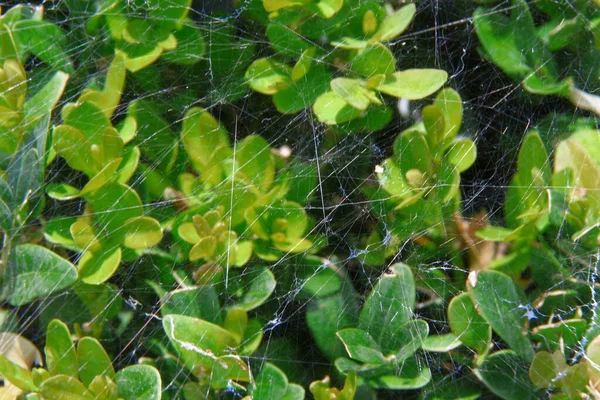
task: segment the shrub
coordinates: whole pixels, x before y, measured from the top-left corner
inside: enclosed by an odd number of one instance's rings
[[[448,10],[436,2],[365,0],[244,0],[227,10],[206,12],[192,0],[60,1],[46,7],[21,4],[5,10],[0,19],[0,228],[3,238],[0,269],[0,397],[12,399],[372,399],[379,398],[460,399],[599,398],[600,326],[596,284],[600,230],[600,132],[595,118],[599,11],[597,2],[540,0],[479,0],[457,5],[448,24],[438,21]],[[500,175],[500,206],[473,192],[492,188]],[[439,52],[455,38],[461,39],[459,51]],[[478,123],[484,109],[495,111],[494,119]],[[472,19],[474,31],[450,31]],[[572,103],[544,99],[530,94],[562,96]]]

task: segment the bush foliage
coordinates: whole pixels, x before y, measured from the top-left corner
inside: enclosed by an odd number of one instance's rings
[[[340,400],[388,398],[457,399],[600,398],[600,312],[597,299],[598,249],[600,245],[600,132],[597,128],[600,52],[600,2],[584,0],[465,0],[452,11],[474,28],[455,36],[475,45],[466,63],[458,50],[441,63],[431,41],[407,58],[404,41],[439,28],[437,2],[366,0],[243,0],[224,11],[206,2],[207,13],[192,0],[62,0],[51,6],[18,5],[3,9],[0,18],[0,230],[3,236],[0,270],[0,395],[4,399],[293,399]],[[508,95],[527,125],[501,134],[502,120],[493,138],[478,134],[474,99],[489,99],[488,109],[497,108]],[[478,69],[511,91],[497,102],[482,82],[458,83],[451,66],[459,60],[466,76]],[[480,176],[492,186],[500,173],[501,205],[476,201],[471,188]],[[511,118],[510,110],[498,110],[502,118]]]

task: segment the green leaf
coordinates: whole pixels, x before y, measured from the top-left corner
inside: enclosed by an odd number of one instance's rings
[[[318,347],[328,358],[332,360],[345,354],[342,344],[336,337],[336,332],[343,329],[356,326],[356,306],[354,298],[350,301],[345,297],[343,293],[339,292],[337,294],[322,298],[316,298],[309,303],[306,315],[306,321],[312,335]]]
[[[569,138],[579,143],[589,154],[595,161],[596,163],[600,165],[600,131],[595,129],[586,129],[578,128]],[[545,165],[546,166],[550,165],[547,162]]]
[[[360,329],[348,328],[337,332],[336,334],[343,343],[348,354],[352,359],[366,363],[375,364],[385,364],[387,361],[381,351],[380,347],[366,331]]]
[[[124,228],[127,231],[124,238],[123,245],[129,248],[138,250],[147,248],[158,244],[162,238],[162,229],[158,221],[149,217],[135,217],[124,222]]]
[[[115,173],[122,161],[122,158],[116,158],[105,165],[98,173],[94,175],[82,189],[80,193],[83,197],[84,196],[89,193],[96,191],[112,181],[116,177]]]
[[[518,156],[518,170],[517,174],[521,185],[529,186],[533,184],[536,179],[534,170],[541,174],[544,183],[549,183],[551,178],[551,168],[547,153],[543,142],[538,133],[534,131],[527,134],[521,145]]]
[[[399,98],[404,98],[410,100],[416,100],[424,98],[434,93],[444,85],[448,77],[447,71],[432,69],[408,69],[403,71],[395,72],[387,77],[376,89],[381,92]]]
[[[214,287],[204,286],[198,287],[191,287],[179,289],[168,292],[165,296],[161,296],[161,301],[162,305],[161,312],[163,316],[170,314],[179,314],[202,319],[217,324],[221,324],[222,320],[221,313],[221,308],[218,296]]]
[[[165,60],[174,63],[185,65],[189,65],[197,63],[201,60],[205,52],[206,47],[201,30],[190,20],[185,20],[181,29],[175,31],[174,35],[177,41],[177,46],[175,49],[164,51],[161,57]]]
[[[524,310],[521,306],[525,303],[523,295],[510,277],[500,272],[494,271],[482,271],[476,277],[476,281],[470,289],[470,293],[477,308],[481,314],[488,322],[496,333],[524,360],[530,361],[533,356],[533,350],[529,338],[523,334],[522,330],[525,314]]]
[[[52,110],[62,95],[70,76],[62,72],[57,72],[38,92],[25,103],[24,107],[25,119],[29,123],[39,120],[44,115],[52,111]]]
[[[77,278],[77,271],[71,263],[45,248],[37,245],[27,244],[17,246],[14,250],[14,284],[12,293],[9,298],[9,303],[15,306],[24,305],[34,300],[38,297],[45,297],[53,293],[63,289],[73,284]]]
[[[205,182],[216,184],[220,183],[222,179],[222,174],[221,170],[223,160],[230,155],[228,134],[219,122],[208,112],[200,108],[195,107],[188,110],[184,116],[181,134],[181,139],[187,153],[195,168],[201,175],[201,179]]]
[[[48,378],[42,383],[40,392],[45,399],[68,400],[94,400],[95,398],[79,380],[71,376],[65,375],[58,375]]]
[[[319,121],[329,125],[334,125],[352,120],[359,117],[361,114],[361,110],[354,108],[341,97],[333,91],[328,91],[317,98],[313,106],[313,110]]]
[[[299,74],[303,73],[306,68],[306,63],[300,64],[302,60],[302,56],[292,71],[292,78],[296,72],[295,80],[295,84],[287,88],[276,93],[273,97],[274,104],[280,113],[289,114],[294,114],[303,109],[311,106],[319,96],[329,90],[332,77],[330,72],[321,64],[313,64],[308,72],[303,76],[299,78]]]
[[[14,220],[13,212],[8,204],[0,198],[0,231],[8,232],[12,228],[13,224],[13,218]]]
[[[232,381],[238,381],[249,382],[252,380],[250,370],[247,364],[236,355],[220,356],[215,363],[212,371],[211,372],[211,378],[210,385],[215,389],[225,389],[237,385],[232,383]]]
[[[64,71],[68,73],[73,72],[73,67],[69,59],[68,53],[65,51],[68,45],[68,39],[64,32],[56,25],[47,21],[30,19],[32,20],[23,20],[15,22],[11,29],[15,42],[19,44],[19,51],[22,53],[32,53],[55,69]]]
[[[517,40],[513,25],[510,20],[501,14],[497,13],[490,13],[487,9],[481,8],[477,8],[473,15],[473,19],[476,32],[480,42],[485,50],[486,55],[505,72],[514,77],[522,76],[530,73],[532,69],[528,64],[528,60],[516,43]]]
[[[380,171],[377,171],[378,180],[383,189],[399,200],[400,200],[413,193],[412,190],[408,185],[402,173],[402,171],[393,159],[389,158],[384,161]]]
[[[241,343],[245,332],[248,326],[248,315],[246,311],[239,307],[234,306],[229,309],[223,323],[223,327],[229,332],[236,337],[237,343]]]
[[[120,247],[106,250],[102,249],[97,252],[85,251],[79,261],[78,266],[79,276],[82,281],[89,284],[96,285],[104,282],[110,278],[118,268],[121,260],[122,252]]]
[[[161,400],[161,377],[159,373],[154,367],[147,365],[132,365],[121,370],[117,373],[115,378],[118,388],[118,395],[125,400],[135,400],[139,399],[150,400]]]
[[[472,140],[468,139],[461,139],[454,142],[451,146],[446,154],[446,159],[452,164],[456,166],[459,172],[463,172],[472,166],[475,161],[477,153],[475,144]]]
[[[284,8],[292,7],[297,5],[301,5],[303,4],[299,1],[289,0],[263,0],[263,5],[266,11],[269,12],[273,12],[281,9]]]
[[[159,110],[152,102],[146,99],[130,101],[127,110],[127,117],[138,121],[137,126],[136,136],[133,142],[138,145],[144,157],[152,161],[161,170],[165,172],[169,172],[173,166],[179,149],[178,143],[178,139],[171,130],[170,125],[163,119]],[[186,147],[186,143],[183,139],[184,147]],[[184,116],[184,127],[186,120]],[[122,139],[127,142],[126,138]]]
[[[408,178],[407,173],[409,171],[415,169],[422,173],[428,173],[431,168],[431,153],[425,137],[421,132],[414,130],[409,130],[402,133],[394,142],[394,157],[397,162],[404,177]]]
[[[586,331],[588,324],[585,319],[575,318],[536,326],[532,331],[532,338],[534,341],[543,342],[546,347],[550,349],[559,349],[561,345],[564,346],[575,346],[583,337]]]
[[[426,351],[435,352],[446,353],[451,351],[461,346],[462,344],[458,337],[452,333],[446,333],[448,334],[432,335],[427,336],[423,342],[422,349]]]
[[[377,32],[373,35],[372,40],[384,42],[390,41],[396,38],[406,30],[414,18],[416,11],[416,7],[413,3],[408,5],[404,6],[392,14],[387,16],[381,23]]]
[[[80,339],[77,346],[77,357],[79,369],[79,376],[82,382],[87,386],[91,383],[96,376],[102,375],[114,379],[115,375],[115,372],[110,358],[100,343],[95,339],[91,337],[85,337]]]
[[[600,167],[581,144],[571,138],[560,142],[556,147],[554,155],[554,167],[555,173],[570,168],[573,174],[571,185],[577,187],[581,187],[595,190],[600,189]],[[591,194],[593,197],[595,194]]]
[[[319,0],[316,4],[321,16],[326,19],[328,19],[332,17],[340,11],[344,4],[344,0]]]
[[[283,400],[301,400],[305,399],[305,391],[303,387],[297,384],[291,383],[293,384],[288,384],[287,390],[282,399]],[[319,3],[320,4],[323,2]]]
[[[528,365],[515,352],[508,350],[501,350],[485,358],[475,371],[475,373],[484,384],[495,394],[503,399],[512,400],[539,399],[536,393],[538,389],[531,383],[528,374]]]
[[[200,368],[210,371],[219,356],[226,354],[228,349],[236,347],[237,343],[235,336],[219,326],[200,319],[182,315],[170,314],[163,317],[163,327],[172,344],[178,351],[189,370],[194,371]]]
[[[515,232],[517,230],[513,230],[501,227],[488,225],[474,233],[479,238],[485,240],[497,242],[501,242],[508,241]]]
[[[118,388],[115,382],[111,379],[105,376],[97,376],[87,388],[92,392],[96,399],[118,400]]]
[[[275,177],[275,167],[271,152],[271,149],[268,143],[262,136],[256,135],[250,135],[237,144],[235,152],[235,158],[237,166],[236,172],[260,189],[267,191]]]
[[[255,387],[252,391],[252,398],[255,400],[283,399],[288,389],[288,381],[286,376],[281,370],[271,363],[267,362],[263,367],[259,375],[255,379]]]
[[[546,351],[540,351],[535,354],[529,369],[529,376],[533,384],[541,388],[553,388],[558,382],[558,377],[566,371],[568,367],[563,354],[559,351],[557,351],[552,354]]]
[[[297,62],[294,66],[292,70],[291,76],[294,82],[298,82],[300,80],[310,71],[313,63],[316,52],[316,47],[310,47],[303,51],[298,58]]]
[[[422,112],[421,111],[423,124],[427,133],[427,138],[431,148],[436,149],[442,145],[445,138],[446,131],[445,124],[445,119],[442,110],[434,104],[423,107]]]
[[[445,132],[443,136],[442,149],[445,149],[453,140],[460,129],[462,121],[463,110],[461,98],[457,92],[450,88],[445,88],[439,92],[433,104],[441,110],[444,117],[444,124]]]
[[[100,238],[109,237],[114,241],[122,241],[127,232],[124,228],[123,224],[127,220],[142,216],[143,210],[142,203],[137,193],[126,185],[114,183],[106,184],[100,191],[94,192],[88,199],[89,204],[92,208],[94,213],[92,216],[93,224]]]
[[[48,372],[52,375],[68,375],[77,378],[78,376],[77,354],[72,342],[72,338],[67,325],[57,319],[53,319],[48,325],[46,337],[45,355]]]
[[[431,370],[413,357],[402,365],[399,375],[387,375],[379,376],[374,379],[369,380],[370,387],[394,390],[412,390],[421,388],[427,385],[431,380]]]
[[[396,353],[395,358],[395,363],[400,363],[406,360],[413,355],[416,351],[422,347],[423,343],[429,332],[428,324],[422,320],[410,320],[401,326],[394,334],[394,344]]]
[[[102,146],[102,136],[108,129],[113,128],[108,117],[99,106],[91,102],[84,102],[82,103],[68,104],[62,109],[62,113],[64,124],[72,127],[80,131],[89,142],[85,145],[88,147],[94,144]]]
[[[251,272],[247,289],[245,289],[242,297],[235,305],[242,308],[246,311],[250,311],[265,303],[275,289],[276,283],[275,277],[271,271],[267,268],[263,267]]]
[[[0,375],[5,379],[22,390],[34,392],[38,390],[36,386],[33,381],[30,371],[14,363],[7,359],[4,355],[0,355]]]
[[[253,62],[248,68],[246,72],[245,77],[252,89],[260,93],[267,95],[272,95],[289,87],[292,83],[291,74],[292,68],[275,60],[266,58],[262,58]]]
[[[43,161],[39,154],[38,150],[35,148],[22,147],[8,168],[7,175],[7,180],[12,189],[13,197],[15,202],[13,205],[17,212],[24,211],[21,215],[21,223],[32,217],[28,213],[29,210],[35,210],[39,198],[42,193],[40,189],[43,185]]]
[[[310,47],[310,43],[304,40],[302,36],[298,34],[295,30],[277,21],[272,21],[267,25],[266,34],[272,46],[279,54],[297,59]]]
[[[337,78],[331,81],[331,88],[350,105],[355,108],[363,111],[367,109],[371,103],[381,104],[380,100],[376,97],[375,93],[365,88],[362,82],[357,80],[345,78]]]
[[[306,280],[301,289],[312,296],[321,297],[327,296],[338,292],[342,289],[343,281],[335,267],[326,262],[320,263],[314,268],[309,269],[307,275]]]
[[[600,336],[596,336],[587,346],[585,351],[586,361],[587,368],[591,379],[597,381],[600,377]]]
[[[384,274],[378,281],[367,298],[360,315],[359,328],[368,332],[381,347],[384,354],[396,353],[403,338],[398,336],[398,332],[404,324],[412,319],[416,296],[414,279],[411,269],[406,265],[398,263],[391,266],[388,273]]]
[[[311,383],[309,388],[315,399],[316,400],[331,400],[334,395],[340,400],[352,400],[356,394],[357,380],[356,374],[354,371],[350,371],[347,375],[345,380],[343,389],[341,391],[336,388],[330,388],[330,380],[328,376],[319,381],[314,381]]]
[[[63,201],[75,199],[80,197],[81,193],[78,189],[68,184],[62,183],[51,183],[47,184],[45,189],[48,196],[54,199]]]
[[[380,74],[387,75],[393,73],[396,66],[396,60],[391,51],[384,45],[380,43],[372,43],[365,47],[358,50],[357,54],[350,61],[350,66],[353,71],[366,77],[371,77]]]
[[[478,313],[471,298],[468,293],[463,293],[453,298],[448,305],[448,321],[453,334],[464,344],[476,350],[481,354],[486,352],[491,342],[492,331],[488,323]]]
[[[450,164],[442,164],[438,172],[437,187],[438,196],[442,203],[445,204],[456,198],[460,191],[460,174],[457,168]]]
[[[74,169],[83,172],[89,176],[94,176],[98,169],[94,162],[90,162],[92,156],[88,139],[78,130],[72,126],[64,125],[60,125],[53,128],[54,148],[57,154],[64,158],[69,166]]]

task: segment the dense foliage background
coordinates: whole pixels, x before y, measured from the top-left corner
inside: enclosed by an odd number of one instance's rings
[[[597,285],[600,239],[600,97],[600,3],[590,0],[466,0],[462,1],[304,0],[243,0],[234,2],[177,0],[64,0],[38,3],[2,2],[0,21],[0,230],[3,236],[0,275],[0,399],[350,399],[600,398],[600,326]]]

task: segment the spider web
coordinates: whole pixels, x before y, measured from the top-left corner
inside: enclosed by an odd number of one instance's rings
[[[129,102],[143,99],[155,103],[172,132],[180,132],[184,112],[192,106],[202,106],[226,127],[233,145],[253,133],[263,136],[274,149],[291,149],[292,158],[314,166],[315,185],[304,208],[314,222],[306,237],[327,237],[327,244],[316,254],[345,269],[362,302],[394,261],[408,264],[417,276],[467,274],[468,267],[454,265],[448,257],[434,259],[420,255],[416,241],[403,239],[398,251],[380,267],[364,263],[364,240],[377,228],[386,242],[393,234],[369,197],[360,189],[365,185],[378,186],[374,168],[392,155],[392,143],[399,133],[420,120],[420,111],[431,99],[392,105],[397,109],[391,123],[378,132],[334,136],[328,126],[318,123],[310,107],[294,115],[278,114],[268,97],[252,91],[234,76],[220,70],[204,52],[198,63],[182,66],[160,61],[132,76],[128,73],[126,91],[113,118],[116,122],[125,119]],[[554,126],[589,116],[558,97],[536,97],[526,94],[520,85],[480,56],[472,16],[475,5],[470,1],[418,0],[416,17],[410,28],[391,44],[399,70],[414,68],[438,68],[449,72],[446,86],[454,88],[463,98],[464,116],[460,134],[475,140],[478,155],[475,165],[461,175],[462,215],[467,224],[476,222],[482,213],[497,226],[504,223],[504,196],[515,171],[519,147],[526,132],[536,126],[553,133]],[[318,349],[304,317],[312,299],[301,294],[308,277],[298,272],[308,254],[287,252],[281,259],[270,263],[255,258],[238,273],[244,276],[255,266],[265,266],[286,280],[259,309],[250,312],[261,321],[264,337],[258,351],[246,360],[256,371],[268,361],[284,370],[290,381],[305,386],[327,375],[337,377],[338,388],[342,383],[331,361]],[[146,281],[160,281],[161,275],[186,268],[179,262],[166,263],[149,252],[134,261],[122,263],[110,282],[116,290],[107,305],[120,307],[119,315],[106,323],[105,334],[100,338],[117,368],[137,363],[140,357],[157,358],[153,340],[164,336],[159,298]],[[238,60],[243,64],[260,57],[276,57],[263,31],[247,20],[251,1],[241,0],[234,5],[220,0],[193,1],[189,23],[201,30],[207,49],[214,45],[213,54],[253,47],[252,58]],[[80,86],[102,80],[108,71],[101,44],[110,39],[101,35],[85,38],[76,35],[76,28],[86,23],[91,11],[69,16],[64,1],[59,0],[38,3],[45,9],[45,19],[57,23],[77,46],[69,46]],[[86,322],[87,312],[70,304],[74,294],[69,289],[18,308],[4,306],[3,330],[13,330],[43,348],[46,325],[53,318]],[[484,398],[493,398],[473,376],[463,348],[460,356],[423,352],[419,360],[431,369],[434,379],[420,391],[377,390],[377,398],[427,398],[440,386],[457,389],[471,384],[482,388]],[[585,251],[561,235],[556,239],[559,262],[570,267],[575,280],[588,283],[592,300],[564,310],[561,315],[544,315],[529,303],[520,305],[533,325],[542,320],[569,318],[578,307],[595,311],[599,252]],[[428,322],[431,334],[448,333],[446,311],[448,299],[440,298],[431,287],[419,286],[415,316]],[[80,188],[86,180],[58,157],[46,170],[46,182],[67,182]],[[82,215],[84,202],[79,200],[60,202],[47,198],[43,218]],[[182,367],[175,376],[163,376],[163,398],[183,398],[180,381],[192,378],[189,371]],[[183,199],[165,199],[144,204],[146,209],[157,213]],[[229,268],[218,286],[223,304],[231,300]],[[149,136],[147,145],[158,155],[148,172],[170,154]],[[47,68],[40,59],[30,58],[25,65],[27,72]],[[68,89],[56,109],[80,96],[78,92]],[[506,14],[513,7],[505,0],[495,7],[493,13]],[[139,188],[148,174],[141,171],[128,184]],[[584,91],[595,76],[578,76],[579,85]],[[580,358],[586,343],[580,343],[572,350],[574,359]],[[172,243],[167,232],[159,247],[168,252]],[[3,11],[22,2],[0,2]],[[61,254],[75,262],[78,256],[63,249]],[[494,350],[507,346],[494,335]],[[28,82],[33,91],[44,80]],[[392,1],[389,5],[398,8],[404,1]],[[165,290],[174,290],[182,283],[178,281]],[[55,112],[53,123],[60,123],[59,112]],[[561,289],[566,278],[550,289]],[[448,241],[459,240],[456,234],[449,234]],[[160,76],[162,84],[147,79]],[[232,389],[231,398],[243,397]],[[40,224],[34,223],[29,229],[40,229]],[[414,232],[413,238],[426,232]],[[596,315],[590,323],[598,324]],[[219,35],[219,42],[210,42]]]

